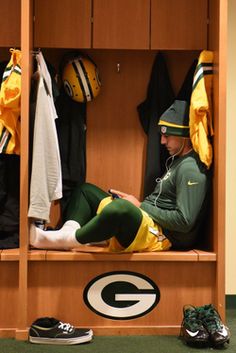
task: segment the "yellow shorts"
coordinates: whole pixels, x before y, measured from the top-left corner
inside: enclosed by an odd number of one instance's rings
[[[144,210],[140,209],[143,215],[142,221],[138,231],[133,241],[127,248],[123,248],[115,237],[112,237],[109,241],[109,251],[114,252],[149,252],[158,251],[169,250],[172,244],[162,233],[162,228],[153,221],[153,220]],[[97,211],[98,215],[106,205],[113,201],[111,197],[105,197],[100,203]]]

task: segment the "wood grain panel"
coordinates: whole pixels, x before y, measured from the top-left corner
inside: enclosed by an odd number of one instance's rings
[[[101,94],[94,101],[88,104],[87,127],[87,180],[100,186],[106,190],[110,188],[121,189],[140,197],[143,174],[144,164],[145,139],[146,137],[139,121],[137,106],[145,98],[147,85],[149,80],[150,68],[154,56],[140,52],[138,56],[131,52],[112,51],[104,52],[100,53],[94,53],[93,58],[99,67],[102,84]],[[120,64],[120,72],[117,72],[117,64]]]
[[[28,210],[28,180],[29,172],[28,168],[29,156],[29,115],[30,91],[32,68],[32,55],[31,53],[33,45],[32,30],[33,2],[32,0],[21,0],[22,17],[21,44],[22,55],[21,66],[22,70],[21,79],[22,88],[21,95],[21,149],[20,172],[20,209],[19,232],[20,241],[19,264],[19,291],[17,319],[15,323],[16,327],[20,330],[25,330],[27,319],[27,306],[28,262],[27,254],[28,250],[28,216],[27,218]]]
[[[57,0],[35,0],[35,19],[34,42],[34,46],[38,47],[65,48],[89,48],[91,44],[91,0],[67,0],[65,4]]]
[[[217,253],[217,257],[219,265],[217,268],[217,280],[216,284],[217,300],[217,308],[224,320],[225,314],[225,214],[226,194],[225,190],[226,174],[226,114],[226,91],[227,69],[227,7],[224,0],[210,0],[209,5],[209,10],[212,20],[210,23],[210,30],[209,43],[210,49],[214,51],[214,78],[213,82],[214,126],[215,135],[214,136],[214,174],[213,197],[214,204],[213,213],[213,240],[214,249]]]
[[[0,261],[0,279],[1,283],[0,298],[1,307],[0,314],[0,328],[12,328],[16,327],[16,317],[18,306],[18,262],[8,262]]]
[[[21,25],[21,0],[12,0],[10,1],[1,1],[0,10],[1,15],[0,26],[0,47],[20,47]]]
[[[135,328],[146,327],[165,327],[180,326],[182,319],[182,308],[184,304],[190,303],[194,305],[202,305],[206,303],[214,303],[215,263],[197,262],[163,262],[159,263],[149,262],[101,262],[44,262],[42,263],[34,262],[30,264],[29,283],[29,322],[40,316],[54,316],[78,326],[101,327],[113,326],[117,328],[127,328],[131,326]],[[113,320],[102,317],[91,311],[85,304],[83,300],[83,291],[87,284],[98,275],[112,271],[123,271],[126,270],[132,271],[143,274],[153,280],[159,288],[161,293],[161,298],[159,304],[151,312],[140,318],[128,320]]]
[[[207,48],[207,0],[161,0],[151,1],[151,49],[189,49],[193,50]]]
[[[100,95],[93,101],[87,104],[87,181],[94,183],[106,190],[110,188],[119,189],[131,194],[135,194],[138,198],[142,196],[143,176],[145,169],[146,147],[146,138],[138,117],[137,106],[146,99],[147,89],[156,52],[134,51],[102,51],[96,52],[95,50],[90,52],[92,57],[97,64],[100,72],[102,86]],[[194,58],[198,57],[196,52],[164,52],[167,64],[174,90],[177,93]],[[120,72],[117,72],[117,64],[119,64]]]
[[[150,0],[93,0],[93,48],[125,49],[149,49],[149,44],[150,13]]]
[[[102,262],[109,261],[113,262],[115,261],[119,262],[130,261],[148,262],[150,261],[154,262],[167,261],[176,262],[191,261],[195,262],[199,260],[198,252],[194,250],[184,251],[168,251],[152,252],[130,253],[114,253],[103,251],[101,247],[86,246],[84,245],[75,250],[71,251],[52,251],[50,250],[46,252],[46,260],[49,261],[97,261]],[[204,253],[204,254],[208,261],[215,261],[214,254],[210,253]],[[37,251],[31,251],[36,253],[32,258],[37,260]]]

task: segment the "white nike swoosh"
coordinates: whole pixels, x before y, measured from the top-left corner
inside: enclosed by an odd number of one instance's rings
[[[197,182],[192,182],[189,180],[187,184],[190,186],[193,185],[197,185],[199,183]]]
[[[225,337],[229,334],[228,333],[225,327],[225,326],[222,327],[222,331],[218,333],[221,335]]]
[[[198,336],[197,335],[199,332],[200,331],[192,332],[186,329],[187,333],[192,337]]]

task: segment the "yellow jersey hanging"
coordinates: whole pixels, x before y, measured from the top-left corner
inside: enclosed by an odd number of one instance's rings
[[[190,136],[194,150],[198,153],[201,161],[210,169],[213,157],[212,147],[209,138],[213,135],[212,114],[212,103],[213,71],[213,52],[204,50],[200,54],[197,66],[194,74],[192,91],[189,116],[190,132]]]
[[[11,58],[3,74],[2,82],[0,90],[0,153],[11,154],[20,154],[20,108],[21,86],[21,50],[11,49],[10,48]]]

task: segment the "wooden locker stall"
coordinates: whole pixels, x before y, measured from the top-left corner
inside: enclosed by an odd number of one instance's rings
[[[5,250],[0,250],[0,300],[1,304],[0,315],[0,337],[6,337],[12,335],[15,329],[16,322],[11,319],[15,317],[18,309],[19,289],[19,261],[15,258],[5,258],[4,255]],[[0,62],[6,63],[9,62],[11,55],[10,48],[15,48],[19,49],[21,43],[20,39],[21,33],[21,0],[14,0],[10,2],[5,2],[1,4],[0,38]],[[17,252],[19,254],[18,249]]]
[[[78,326],[89,326],[98,334],[112,335],[127,334],[178,334],[182,318],[182,308],[184,304],[200,305],[214,303],[224,319],[225,310],[224,295],[224,257],[225,151],[225,102],[226,30],[227,10],[224,0],[185,1],[115,0],[69,0],[66,12],[57,0],[22,0],[22,25],[21,46],[23,55],[22,70],[22,84],[25,88],[22,93],[22,126],[21,187],[20,250],[1,252],[1,263],[10,260],[9,272],[14,265],[19,272],[18,309],[17,328],[13,328],[14,318],[1,319],[0,336],[8,329],[10,335],[19,339],[26,339],[28,327],[35,318],[43,316],[54,316]],[[163,51],[175,93],[180,88],[187,70],[202,49],[213,50],[215,70],[214,79],[214,176],[213,219],[208,241],[208,249],[198,249],[182,252],[170,251],[158,253],[114,254],[36,250],[28,250],[28,141],[29,101],[32,49],[41,48],[44,57],[57,68],[63,55],[70,50],[78,49],[90,55],[98,66],[102,82],[101,93],[87,105],[87,180],[105,189],[116,188],[142,198],[147,138],[141,126],[137,111],[138,104],[145,100],[152,66],[158,49]],[[127,320],[114,319],[100,315],[86,305],[85,289],[91,281],[106,273],[130,271],[147,277],[156,283],[160,291],[160,300],[155,308],[145,315]],[[0,294],[4,299],[11,283],[4,277],[5,288]],[[186,24],[181,20],[186,13],[192,30],[187,31]],[[56,224],[58,217],[54,207],[52,211],[52,224]],[[52,11],[58,14],[52,23]],[[69,22],[73,12],[73,25]],[[166,312],[174,313],[171,318]]]

